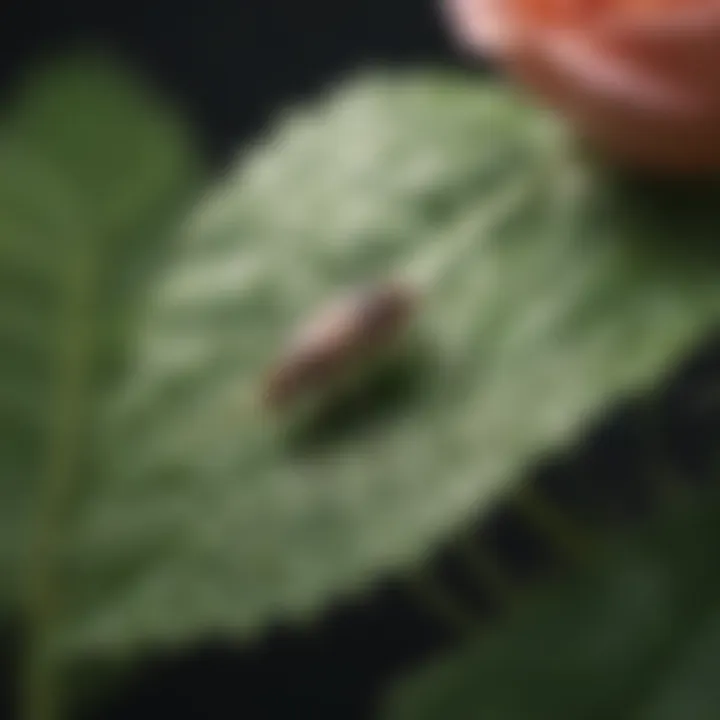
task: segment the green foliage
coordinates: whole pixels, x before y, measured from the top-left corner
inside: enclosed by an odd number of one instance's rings
[[[206,634],[251,633],[275,620],[308,617],[341,592],[358,591],[377,574],[419,562],[432,545],[514,488],[532,461],[571,442],[611,402],[659,382],[718,317],[717,250],[716,188],[705,189],[646,212],[646,198],[663,190],[621,184],[577,160],[562,128],[504,90],[450,76],[403,75],[357,79],[320,104],[294,113],[226,177],[192,216],[149,306],[131,378],[108,420],[105,464],[109,470],[94,489],[89,513],[78,523],[71,598],[59,643],[78,652],[120,652],[157,644],[175,645]],[[294,436],[258,406],[258,382],[296,321],[347,284],[395,272],[414,278],[426,292],[419,319],[421,342],[414,356],[379,388]],[[683,243],[669,240],[680,223]]]
[[[69,660],[91,657],[125,659],[141,648],[179,645],[209,634],[233,632],[243,637],[278,619],[307,617],[340,593],[357,592],[379,574],[417,563],[432,546],[512,490],[535,459],[563,448],[612,402],[657,384],[719,319],[717,187],[659,188],[621,181],[577,158],[563,128],[501,87],[484,87],[472,80],[427,74],[361,77],[319,104],[294,112],[199,204],[171,248],[163,241],[197,177],[195,155],[184,130],[164,105],[108,61],[83,57],[31,74],[0,126],[0,465],[0,568],[3,572],[2,607],[25,611],[31,633],[27,680],[30,718],[48,720],[61,704],[58,670]],[[266,414],[258,402],[259,381],[297,320],[348,284],[395,273],[410,277],[425,291],[418,318],[419,342],[401,364],[339,410],[299,428]]]
[[[125,363],[129,329],[135,324],[143,287],[160,258],[173,219],[198,188],[200,161],[187,129],[154,93],[106,56],[88,52],[38,65],[20,79],[0,122],[0,572],[0,606],[4,612],[22,607],[38,643],[52,622],[56,606],[64,601],[59,583],[65,540],[89,484],[97,477],[96,432],[100,410]]]
[[[490,720],[547,720],[566,719],[710,720],[716,717],[720,691],[717,682],[717,661],[720,651],[720,580],[716,568],[717,547],[720,543],[719,505],[716,497],[705,505],[671,511],[621,542],[616,539],[576,577],[544,593],[504,621],[468,643],[464,649],[408,679],[395,694],[384,717],[413,720],[468,720],[481,717]]]

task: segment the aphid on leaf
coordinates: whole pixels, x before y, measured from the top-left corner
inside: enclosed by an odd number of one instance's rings
[[[267,405],[274,408],[284,407],[303,397],[322,394],[335,388],[387,355],[403,337],[412,319],[416,304],[416,294],[412,288],[398,281],[390,281],[353,291],[330,302],[300,326],[266,380],[264,398]]]

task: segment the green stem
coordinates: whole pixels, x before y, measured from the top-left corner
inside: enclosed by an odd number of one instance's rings
[[[478,616],[455,598],[433,577],[428,569],[424,568],[419,570],[409,578],[411,591],[416,599],[434,616],[440,619],[447,628],[457,635],[466,636],[476,632],[480,624]]]
[[[584,563],[592,549],[592,541],[567,515],[550,503],[531,487],[527,484],[511,501],[514,509],[527,521],[550,543],[557,554],[567,561],[574,565],[580,565]]]
[[[34,538],[30,550],[27,591],[29,640],[23,678],[23,715],[26,720],[56,720],[62,716],[63,703],[58,663],[49,652],[48,639],[52,634],[58,614],[58,563],[57,546],[62,535],[62,523],[77,475],[83,439],[82,432],[86,428],[90,389],[88,385],[93,360],[92,317],[95,294],[94,282],[95,266],[88,239],[77,233],[76,257],[68,259],[68,268],[58,331],[58,360],[47,430],[47,443],[43,455],[45,461],[40,488]]]
[[[493,555],[480,543],[472,542],[469,536],[462,538],[458,548],[460,558],[464,566],[472,575],[482,589],[490,593],[497,604],[502,607],[512,604],[516,595],[515,585]]]

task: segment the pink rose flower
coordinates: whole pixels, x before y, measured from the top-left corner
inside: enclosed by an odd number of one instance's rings
[[[580,133],[624,163],[657,171],[695,173],[720,170],[720,0],[446,0],[447,11],[457,36],[466,47],[497,60],[513,76],[560,111]]]

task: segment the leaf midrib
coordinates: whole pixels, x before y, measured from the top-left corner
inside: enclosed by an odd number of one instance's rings
[[[96,294],[97,266],[99,259],[96,224],[91,221],[86,207],[77,205],[84,212],[73,215],[74,238],[66,238],[74,257],[63,264],[65,270],[60,283],[60,308],[57,332],[52,396],[49,401],[48,419],[37,487],[38,500],[30,541],[26,594],[28,648],[22,672],[24,716],[27,720],[53,720],[61,715],[60,687],[57,660],[48,653],[46,641],[56,621],[59,603],[58,570],[55,551],[62,535],[62,524],[69,499],[78,477],[83,445],[82,431],[86,425],[91,399],[90,381],[95,348],[94,301]],[[36,158],[32,159],[49,180],[48,185],[58,188],[72,186],[68,173],[58,171]],[[71,195],[81,197],[79,192]]]

